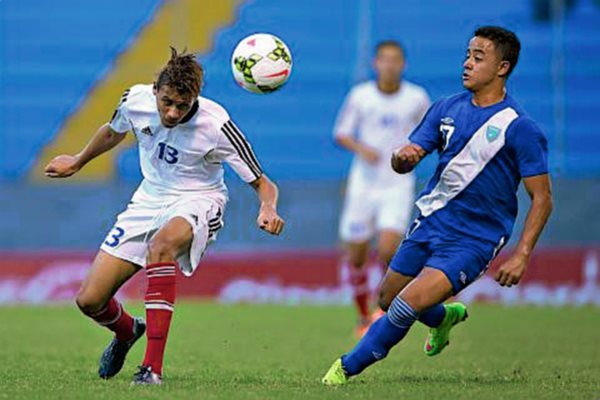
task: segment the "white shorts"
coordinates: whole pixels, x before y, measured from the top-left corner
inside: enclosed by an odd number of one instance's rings
[[[414,179],[405,179],[407,180],[390,188],[366,188],[359,190],[351,190],[347,192],[341,217],[339,231],[340,238],[346,242],[362,242],[370,240],[374,237],[375,233],[386,230],[393,231],[403,234],[411,221],[415,186]]]
[[[191,247],[178,256],[177,261],[183,274],[190,277],[196,269],[208,245],[216,240],[217,233],[223,226],[223,215],[227,197],[224,193],[219,192],[215,193],[189,194],[174,196],[153,197],[139,190],[134,195],[126,210],[119,214],[115,224],[100,247],[104,251],[114,256],[141,266],[145,266],[149,242],[157,231],[170,220],[175,217],[182,217],[191,225],[193,232]]]

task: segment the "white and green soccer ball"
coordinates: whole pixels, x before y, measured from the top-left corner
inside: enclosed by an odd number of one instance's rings
[[[243,88],[251,92],[264,94],[276,91],[286,83],[292,71],[292,57],[289,49],[283,41],[277,37],[273,35],[265,33],[258,33],[249,36],[241,40],[236,47],[231,58],[231,65],[234,78],[237,83]]]

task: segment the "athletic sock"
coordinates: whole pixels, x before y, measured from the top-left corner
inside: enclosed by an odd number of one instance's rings
[[[369,307],[369,299],[368,276],[365,268],[358,268],[351,266],[350,269],[350,283],[352,288],[354,301],[357,308],[357,310],[362,321],[366,321],[370,318]]]
[[[342,365],[347,375],[350,376],[356,375],[372,364],[386,357],[390,349],[400,341],[406,334],[418,316],[414,309],[400,297],[396,297],[393,301],[387,313],[379,319],[373,324],[365,335],[352,351],[342,356]]]
[[[147,323],[147,346],[143,365],[151,367],[153,372],[162,375],[164,353],[174,308],[176,289],[176,275],[175,273],[176,263],[172,262],[163,262],[146,265],[146,269],[148,282],[145,298],[145,303]]]
[[[133,318],[124,309],[120,302],[113,297],[108,302],[104,308],[96,313],[88,314],[88,316],[100,325],[107,328],[115,333],[117,340],[122,341],[127,341],[133,338]]]
[[[429,327],[434,328],[438,327],[442,322],[446,314],[445,307],[441,304],[437,304],[426,310],[420,313],[418,320],[424,324]]]

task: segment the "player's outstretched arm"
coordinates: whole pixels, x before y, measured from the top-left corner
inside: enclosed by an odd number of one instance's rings
[[[264,230],[273,235],[279,235],[283,229],[285,222],[277,213],[278,191],[277,187],[264,173],[261,177],[250,183],[256,191],[260,201],[260,208],[257,223],[260,229]]]
[[[96,133],[81,152],[75,155],[61,155],[54,158],[50,162],[45,168],[45,175],[52,178],[65,178],[74,174],[90,161],[100,155],[116,146],[124,139],[125,135],[114,131],[108,123],[101,126]]]
[[[393,170],[400,174],[410,173],[416,166],[427,154],[425,150],[420,146],[416,144],[411,143],[394,151],[392,155],[391,164]]]
[[[495,278],[501,286],[510,286],[518,284],[526,269],[535,245],[551,213],[553,206],[550,180],[548,174],[538,175],[539,176],[528,177],[523,179],[524,185],[531,199],[531,204],[527,216],[523,232],[514,253],[506,262],[501,265],[496,274]]]

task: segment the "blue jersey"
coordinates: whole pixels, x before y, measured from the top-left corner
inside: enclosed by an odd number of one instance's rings
[[[435,173],[415,204],[421,214],[410,238],[417,241],[429,241],[432,235],[455,236],[467,236],[495,243],[505,243],[511,235],[518,207],[516,194],[521,178],[548,173],[547,156],[547,139],[534,121],[524,113],[520,106],[508,95],[499,103],[486,107],[475,106],[472,102],[472,93],[466,92],[439,101],[432,105],[420,124],[410,136],[410,141],[420,146],[429,153],[439,151],[439,161]]]

